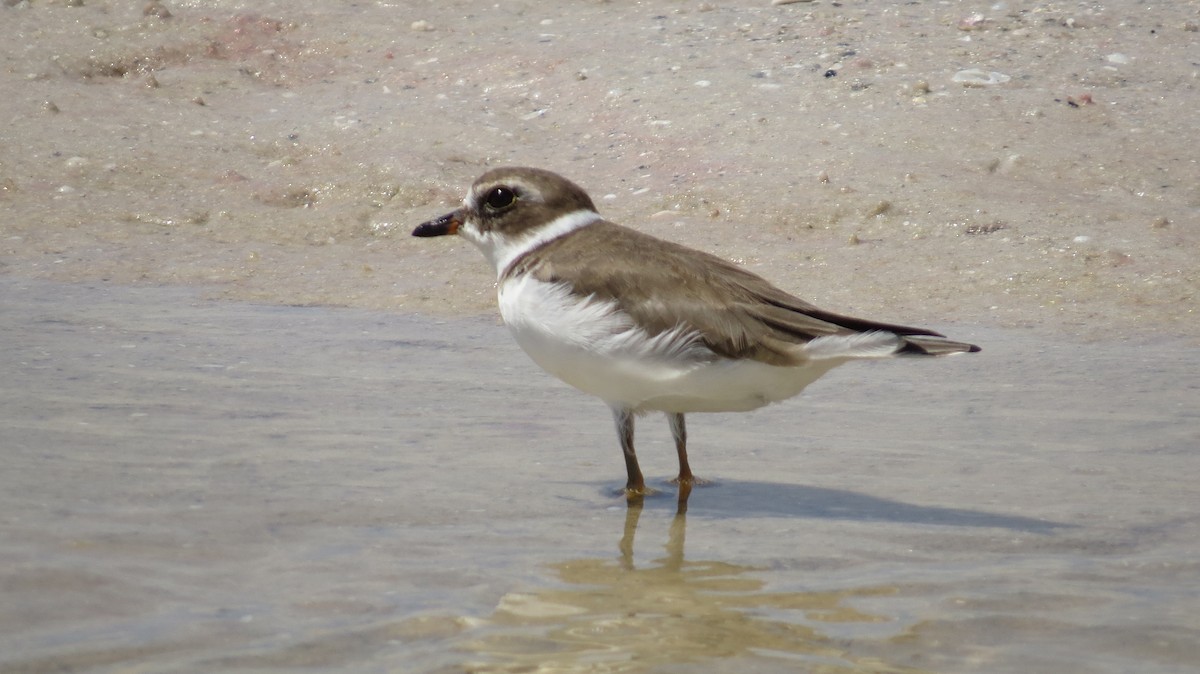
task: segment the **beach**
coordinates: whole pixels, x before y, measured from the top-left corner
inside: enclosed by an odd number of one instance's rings
[[[1200,365],[1196,251],[1200,249],[1200,166],[1194,148],[1199,10],[1189,5],[1017,3],[719,2],[441,3],[23,2],[0,6],[4,132],[0,145],[0,454],[0,671],[655,672],[1183,672],[1200,668],[1200,488]],[[639,419],[639,456],[657,495],[633,509],[617,493],[625,476],[607,408],[538,370],[511,340],[495,309],[495,274],[465,240],[411,238],[415,225],[455,208],[477,175],[503,164],[547,167],[582,185],[607,219],[732,260],[828,310],[934,329],[984,347],[981,353],[931,361],[910,359],[839,367],[796,399],[746,414],[689,415],[692,466],[703,479],[681,515],[673,496],[674,446],[661,416]]]

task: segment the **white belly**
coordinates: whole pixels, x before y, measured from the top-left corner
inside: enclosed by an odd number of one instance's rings
[[[810,383],[847,359],[839,358],[812,360],[795,367],[778,367],[754,361],[716,357],[693,336],[679,329],[653,337],[638,327],[611,302],[592,300],[580,303],[562,284],[548,284],[525,276],[504,281],[498,292],[501,315],[520,346],[539,366],[567,383],[606,402],[638,411],[693,412],[717,412],[750,410],[797,395]]]

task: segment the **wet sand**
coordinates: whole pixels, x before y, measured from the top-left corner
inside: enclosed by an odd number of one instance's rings
[[[631,511],[616,494],[624,471],[605,407],[536,371],[494,321],[210,300],[197,290],[58,283],[2,278],[0,311],[5,379],[0,407],[3,608],[0,612],[0,669],[7,671],[272,671],[304,666],[320,671],[509,672],[519,671],[1180,672],[1199,666],[1200,501],[1196,497],[1199,360],[1192,346],[1173,339],[1141,344],[1051,342],[1021,330],[948,326],[987,347],[977,356],[934,361],[896,361],[837,369],[797,400],[746,415],[693,415],[693,468],[717,484],[694,490],[686,517],[677,517],[668,478],[675,460],[664,420],[648,416],[639,427],[644,468],[664,494]]]
[[[1190,4],[912,3],[621,2],[572,3],[24,2],[0,6],[0,230],[0,671],[188,672],[292,670],[378,672],[1174,672],[1200,670],[1200,554],[1198,292],[1200,165],[1195,155],[1197,9]],[[675,459],[665,421],[649,417],[638,425],[643,468],[665,493],[632,510],[613,494],[624,474],[606,408],[535,370],[495,318],[493,277],[465,242],[409,238],[412,226],[453,206],[479,172],[510,162],[552,168],[585,186],[609,218],[726,257],[831,310],[927,326],[984,346],[982,353],[935,362],[890,362],[840,368],[793,401],[749,414],[689,416],[694,469],[717,484],[695,491],[682,517],[667,484]]]

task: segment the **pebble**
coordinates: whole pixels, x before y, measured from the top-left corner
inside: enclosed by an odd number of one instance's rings
[[[434,26],[429,22],[425,20],[416,20],[411,23],[410,29],[414,31],[427,32],[434,30]]]
[[[1005,174],[1009,174],[1013,173],[1019,169],[1025,164],[1022,154],[1010,154],[1001,161],[997,168],[998,172]]]
[[[958,24],[958,29],[964,31],[972,31],[982,28],[986,20],[984,15],[977,13],[961,18]]]
[[[987,160],[982,163],[982,169],[988,173],[996,173],[1009,174],[1020,168],[1023,163],[1023,157],[1019,154],[1011,154],[1003,158],[994,157]]]
[[[771,5],[774,6],[778,6],[797,3],[806,2],[811,2],[814,0],[772,0]]]
[[[1011,76],[994,71],[990,72],[974,68],[959,71],[953,75],[952,81],[962,84],[965,87],[986,87],[1005,83],[1011,80]]]
[[[881,200],[865,211],[864,216],[868,218],[873,217],[881,216],[891,210],[892,204],[886,200]]]
[[[1122,65],[1127,64],[1131,62],[1131,58],[1125,54],[1119,53],[1113,53],[1106,56],[1106,60],[1111,63]]]
[[[966,235],[988,235],[1002,230],[1007,229],[1007,225],[999,221],[984,224],[976,223],[967,225],[964,231]]]
[[[143,8],[143,16],[153,16],[164,20],[172,17],[171,11],[160,2],[153,0]]]

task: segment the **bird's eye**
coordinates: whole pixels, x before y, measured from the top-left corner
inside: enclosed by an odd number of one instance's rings
[[[485,196],[484,203],[489,209],[498,211],[512,206],[516,199],[516,195],[511,189],[504,187],[495,187]]]

